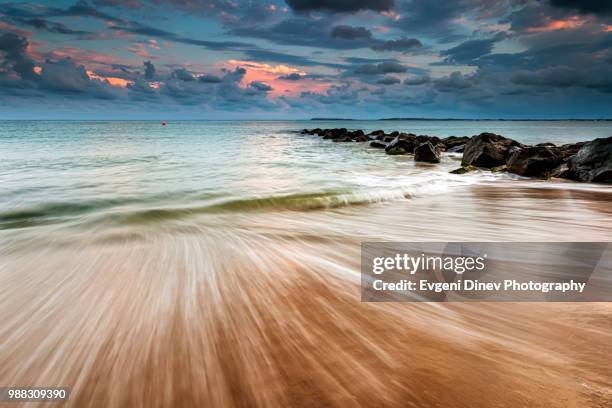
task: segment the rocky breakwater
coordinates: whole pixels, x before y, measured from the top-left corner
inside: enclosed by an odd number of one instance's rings
[[[369,142],[370,147],[380,149],[391,155],[413,155],[416,162],[439,163],[444,152],[463,154],[461,161],[462,167],[451,172],[461,174],[477,169],[488,169],[495,172],[505,171],[522,176],[546,179],[553,177],[585,182],[612,183],[612,137],[595,139],[591,141],[568,144],[558,146],[552,143],[543,143],[532,146],[492,133],[483,133],[470,137],[462,137],[452,136],[444,138],[433,136],[397,132],[385,133],[382,129],[367,134],[361,130],[349,130],[345,128],[317,129],[303,129],[302,134],[314,135],[337,142]]]

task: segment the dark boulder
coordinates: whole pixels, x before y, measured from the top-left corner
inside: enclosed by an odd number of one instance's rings
[[[514,140],[503,137],[503,136],[491,133],[483,133],[473,137],[466,143],[462,160],[462,165],[472,165],[478,167],[482,167],[489,168],[505,164],[510,155],[523,146],[520,143]]]
[[[447,151],[451,151],[449,149],[455,148],[456,147],[465,145],[470,139],[469,137],[465,136],[460,137],[454,136],[449,136],[449,137],[441,139],[441,141],[446,147]]]
[[[421,135],[416,136],[416,138],[419,144],[429,142],[434,146],[443,142],[441,140],[439,137],[435,136]]]
[[[350,136],[350,135],[347,134],[340,137],[336,138],[335,138],[331,141],[336,142],[353,142],[353,140]]]
[[[432,144],[430,141],[423,143],[419,144],[414,150],[414,160],[419,162],[440,163],[440,154]]]
[[[382,142],[377,140],[370,142],[369,146],[375,148],[383,148],[383,149],[387,147],[387,143]]]
[[[578,153],[579,150],[584,146],[586,142],[580,142],[576,143],[570,144],[565,144],[561,146],[556,149],[557,151],[562,157],[564,161],[568,160],[570,157]]]
[[[384,135],[382,139],[378,139],[386,143],[389,143],[396,139],[396,137],[389,135]]]
[[[552,170],[549,174],[550,177],[560,178],[564,178],[568,179],[573,177],[572,176],[567,163],[564,163]]]
[[[376,130],[369,133],[368,136],[370,136],[379,140],[378,137],[383,138],[385,134],[383,130]]]
[[[410,153],[413,153],[415,148],[417,144],[416,139],[410,138],[401,138],[398,136],[389,143],[385,149],[386,153],[393,155],[398,155]]]
[[[453,153],[463,153],[465,148],[465,144],[461,144],[463,145],[457,145],[449,148],[448,145],[446,152]]]
[[[356,135],[354,134],[351,136],[354,141],[359,142],[365,142],[369,141],[369,137],[367,135],[363,134],[360,134]]]
[[[563,158],[555,148],[547,146],[535,146],[531,147],[527,147],[515,152],[507,161],[507,167],[508,171],[522,176],[537,177],[548,177],[550,172],[562,163]]]
[[[347,133],[347,129],[345,128],[335,128],[333,129],[326,129],[323,136],[324,139],[335,139],[345,135]]]
[[[567,163],[568,165],[569,178],[581,181],[607,183],[612,183],[612,136],[605,138],[598,138],[584,144],[575,155],[570,158]]]

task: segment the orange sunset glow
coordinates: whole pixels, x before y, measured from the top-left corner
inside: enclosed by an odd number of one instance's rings
[[[133,83],[133,81],[126,80],[122,78],[114,77],[106,77],[98,74],[90,70],[86,70],[87,74],[90,79],[94,79],[102,81],[106,81],[112,86],[116,87],[125,88],[129,85]]]
[[[586,20],[578,16],[573,16],[565,20],[551,20],[545,25],[541,27],[531,27],[527,29],[527,32],[534,33],[546,32],[560,30],[569,29],[569,30],[578,28],[582,26],[586,21]]]
[[[330,87],[331,83],[325,83],[306,77],[306,72],[294,67],[282,64],[274,65],[250,61],[230,60],[227,63],[227,68],[234,69],[238,67],[246,68],[246,73],[241,83],[244,87],[253,81],[263,82],[269,85],[273,88],[268,94],[274,98],[282,95],[296,95],[302,92],[322,93]],[[292,74],[296,74],[303,78],[299,80],[290,80],[279,78]]]

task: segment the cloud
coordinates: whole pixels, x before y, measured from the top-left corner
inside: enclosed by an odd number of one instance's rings
[[[254,81],[249,84],[249,88],[250,87],[258,91],[264,92],[268,92],[273,90],[273,88],[269,85],[265,83],[258,81]]]
[[[392,85],[400,83],[401,81],[400,79],[392,76],[386,76],[376,81],[377,84],[388,85]]]
[[[407,71],[407,68],[403,65],[399,63],[395,62],[384,62],[377,64],[368,64],[360,66],[355,70],[355,74],[366,75],[376,75],[392,73],[403,73]]]
[[[154,64],[150,61],[146,61],[143,63],[144,69],[144,75],[145,79],[150,80],[152,80],[155,76],[156,70]]]
[[[491,39],[483,39],[471,40],[464,42],[459,45],[446,50],[441,51],[440,55],[446,57],[444,62],[454,64],[468,64],[472,62],[476,59],[484,55],[490,54],[492,52],[494,45],[500,39],[496,37]]]
[[[286,75],[279,76],[277,79],[281,80],[290,81],[298,81],[302,79],[303,79],[304,76],[294,72],[295,73],[290,73]]]
[[[394,40],[383,40],[375,38],[370,30],[362,26],[338,25],[333,26],[333,21],[328,19],[318,20],[303,17],[286,19],[269,26],[251,26],[237,27],[230,30],[231,35],[264,39],[279,45],[302,46],[317,48],[348,50],[352,49],[369,48],[378,51],[397,51],[404,52],[421,47],[421,43],[418,39],[402,37]]]
[[[469,76],[463,75],[460,71],[455,71],[448,76],[437,79],[433,81],[436,89],[442,92],[453,92],[458,90],[462,90],[473,86],[473,80]]]
[[[363,10],[370,10],[378,12],[393,10],[394,4],[394,0],[286,0],[287,4],[296,12],[301,13],[301,12],[326,11],[340,13],[351,13]]]
[[[410,86],[415,86],[427,84],[431,82],[431,78],[427,75],[421,75],[419,76],[413,76],[409,77],[404,80],[404,84]]]
[[[197,79],[201,82],[206,83],[212,84],[219,83],[223,82],[222,81],[222,79],[220,77],[208,74],[206,74],[201,76]]]
[[[33,18],[16,18],[12,19],[13,21],[23,25],[29,26],[39,30],[44,30],[53,33],[57,34],[72,35],[84,35],[91,33],[88,31],[78,30],[74,30],[61,23],[54,22],[37,17]]]
[[[575,10],[581,13],[608,14],[612,12],[612,2],[609,0],[550,0],[550,4],[555,7]]]
[[[422,47],[422,43],[416,38],[410,38],[402,37],[396,40],[391,40],[385,41],[379,44],[375,44],[371,47],[375,50],[380,51],[399,51],[403,52],[417,48]]]
[[[33,60],[28,56],[26,51],[29,44],[28,40],[24,37],[15,33],[9,32],[0,34],[0,50],[5,57],[1,60],[1,66],[5,69],[10,69],[22,78],[25,79],[30,79],[34,78],[34,68],[35,64]]]
[[[348,40],[359,39],[372,39],[372,32],[364,27],[356,27],[345,25],[334,26],[330,34],[331,38],[336,38]]]
[[[184,68],[180,68],[173,71],[173,77],[179,80],[188,82],[190,81],[194,81],[195,79],[192,73],[186,69]]]

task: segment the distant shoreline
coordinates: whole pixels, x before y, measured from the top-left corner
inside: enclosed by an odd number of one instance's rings
[[[610,122],[612,119],[599,118],[597,119],[574,119],[570,118],[560,119],[504,119],[500,118],[492,119],[481,119],[459,118],[390,118],[368,119],[357,119],[335,118],[311,118],[310,121],[389,121],[479,121],[477,122],[486,121],[501,121],[520,122],[524,121],[541,122],[569,122],[573,121],[578,122]]]

